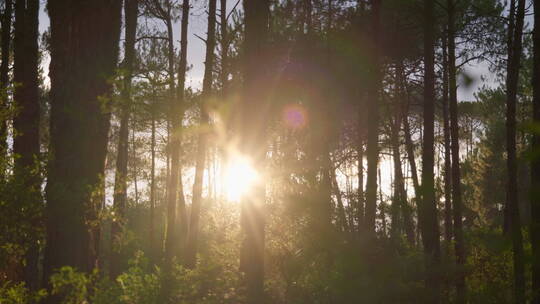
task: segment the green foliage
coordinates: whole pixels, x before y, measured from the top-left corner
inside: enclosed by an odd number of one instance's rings
[[[36,292],[32,292],[27,289],[23,283],[17,283],[5,282],[0,288],[0,303],[5,304],[37,304],[42,299],[46,296],[46,290],[42,289]]]
[[[73,304],[84,303],[88,297],[88,291],[91,280],[91,276],[88,276],[84,273],[79,272],[68,266],[64,266],[58,270],[58,272],[52,275],[50,279],[50,282],[52,286],[51,294],[63,298],[63,304]]]
[[[508,303],[512,302],[512,258],[511,243],[507,238],[503,236],[500,229],[494,230],[480,229],[468,235],[469,239],[470,249],[467,261],[468,274],[467,281],[469,288],[469,294],[471,303]]]

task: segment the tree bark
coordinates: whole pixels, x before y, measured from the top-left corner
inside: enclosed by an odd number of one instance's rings
[[[525,0],[518,0],[517,12],[516,12],[514,25],[510,24],[509,29],[513,29],[513,32],[509,32],[508,43],[509,41],[507,75],[506,81],[507,93],[506,125],[507,139],[507,168],[508,172],[507,189],[507,200],[505,208],[505,231],[509,231],[512,240],[513,248],[514,284],[514,294],[516,303],[525,303],[525,297],[524,256],[523,249],[523,240],[518,202],[517,171],[516,136],[516,115],[517,95],[519,76],[519,69],[522,50],[522,37],[525,9]]]
[[[435,197],[434,178],[434,114],[435,92],[434,55],[435,17],[434,0],[424,0],[424,7],[424,101],[424,131],[422,153],[422,183],[421,187],[422,197],[422,202],[419,207],[419,223],[421,231],[426,263],[426,272],[425,283],[426,287],[427,303],[439,303],[440,299],[440,278],[439,274],[440,260],[440,244],[437,206]]]
[[[364,225],[364,163],[363,165],[364,158],[364,140],[363,135],[359,134],[358,139],[359,143],[358,144],[357,151],[358,155],[357,159],[358,165],[358,177],[357,200],[357,204],[355,212],[355,216],[357,223],[357,231],[360,232]],[[362,125],[360,125],[361,117],[365,116],[363,115],[359,116],[358,131],[360,134]]]
[[[531,219],[530,230],[532,250],[532,304],[540,304],[540,158],[537,157],[532,160],[531,169]],[[533,91],[533,121],[537,127],[540,123],[540,0],[534,0],[534,19],[533,42],[533,77],[532,81]],[[532,149],[536,154],[540,149],[540,133],[534,133],[532,140]]]
[[[113,75],[116,68],[121,20],[121,2],[113,0],[76,1],[60,0],[49,0],[47,6],[51,23],[51,62],[50,66],[51,90],[50,154],[48,174],[46,216],[47,237],[45,250],[44,275],[46,280],[58,267],[69,265],[87,273],[96,266],[97,253],[95,247],[95,234],[99,228],[98,212],[102,197],[102,176],[104,171],[110,116],[104,99],[111,91],[111,86],[108,80]],[[62,295],[48,297],[48,303],[60,303]]]
[[[187,52],[189,15],[190,5],[189,0],[183,0],[182,5],[182,11],[180,35],[180,56],[178,72],[177,97],[178,101],[175,110],[178,113],[174,116],[179,117],[179,122],[176,126],[178,134],[177,142],[179,153],[181,153],[180,149],[182,137],[181,130],[182,127],[181,122],[183,121],[185,108],[184,102],[185,84],[185,80],[187,68]],[[178,238],[180,242],[179,250],[177,250],[177,256],[182,257],[187,240],[188,226],[188,222],[182,178],[182,165],[179,163],[178,188],[178,212],[177,216]]]
[[[125,214],[127,206],[127,185],[128,163],[129,118],[131,110],[131,85],[133,70],[133,66],[135,51],[135,45],[138,11],[138,0],[124,0],[125,34],[123,72],[123,85],[121,93],[121,102],[120,125],[116,166],[115,180],[113,202],[113,208],[115,212],[115,219],[112,224],[111,229],[111,249],[110,274],[113,278],[119,275],[125,264],[122,261],[120,253],[114,244],[118,242],[118,238],[120,238],[125,220]]]
[[[4,9],[1,18],[1,44],[0,49],[1,53],[0,74],[0,112],[1,116],[0,127],[0,181],[4,181],[6,177],[7,162],[8,154],[7,130],[8,112],[8,92],[4,90],[8,87],[9,81],[10,46],[11,44],[11,22],[13,6],[13,0],[4,0]]]
[[[166,25],[168,38],[168,63],[169,85],[169,122],[172,127],[172,132],[170,140],[170,172],[168,184],[167,205],[167,223],[165,235],[165,254],[164,267],[168,269],[172,268],[172,260],[177,248],[176,226],[177,204],[179,177],[180,159],[179,160],[180,142],[180,129],[181,125],[176,107],[178,108],[176,94],[177,93],[175,80],[174,65],[175,58],[173,41],[173,22],[171,12],[172,3],[168,0],[166,4],[168,6],[166,9],[168,13],[164,21]]]
[[[228,82],[228,56],[229,44],[228,31],[227,8],[227,0],[220,0],[220,22],[221,44],[221,68],[220,72],[221,92],[223,97],[227,96],[226,95]]]
[[[35,290],[38,286],[38,276],[39,240],[37,232],[41,225],[41,217],[36,210],[40,210],[42,204],[40,168],[39,160],[40,156],[40,145],[39,130],[40,112],[38,66],[39,62],[38,43],[39,32],[38,27],[39,0],[33,0],[25,1],[17,0],[15,4],[14,68],[14,82],[16,83],[14,97],[14,103],[17,109],[17,113],[13,119],[14,135],[13,140],[14,166],[14,177],[21,189],[17,192],[16,204],[20,205],[20,208],[28,210],[27,219],[29,227],[35,228],[36,232],[29,237],[25,255],[24,278],[28,288]]]
[[[451,152],[450,123],[448,99],[449,88],[448,87],[448,61],[447,50],[448,32],[442,39],[443,63],[442,77],[443,87],[442,103],[443,121],[444,143],[444,180],[445,218],[444,224],[445,230],[446,252],[449,257],[453,233],[452,210],[452,173]]]
[[[371,33],[369,49],[369,53],[371,57],[370,76],[368,91],[367,107],[368,117],[367,152],[367,178],[366,193],[365,216],[365,223],[367,232],[374,235],[375,231],[375,222],[377,195],[377,178],[378,158],[379,150],[378,146],[379,128],[379,96],[380,78],[378,48],[379,41],[380,13],[381,0],[372,0]]]
[[[156,247],[156,243],[155,214],[155,189],[155,171],[156,149],[155,150],[156,142],[156,105],[152,103],[151,114],[151,161],[150,184],[150,207],[149,240],[149,259],[151,264],[154,265],[157,257]],[[155,95],[152,96],[155,98]]]
[[[188,238],[188,243],[186,247],[186,267],[193,268],[196,262],[196,255],[198,243],[199,223],[202,200],[202,192],[205,163],[207,152],[207,140],[209,124],[208,102],[212,95],[213,69],[215,56],[214,51],[216,43],[215,35],[216,19],[216,5],[217,0],[209,0],[209,7],[208,26],[206,44],[206,48],[205,69],[203,81],[203,89],[200,110],[200,115],[199,134],[197,146],[196,169],[193,187],[193,197],[191,211],[190,224]]]
[[[452,190],[453,228],[457,271],[455,280],[456,288],[456,303],[466,303],[465,266],[466,261],[462,222],[462,200],[461,189],[459,133],[459,127],[457,97],[457,84],[456,80],[457,74],[455,48],[455,7],[456,3],[452,0],[447,0],[448,18],[448,68],[449,100],[451,143]]]
[[[270,0],[253,1],[244,0],[245,24],[244,57],[244,85],[240,111],[240,128],[242,142],[241,151],[247,156],[251,157],[252,162],[262,170],[264,169],[266,154],[266,135],[267,119],[265,111],[269,102],[265,89],[268,84],[267,67],[265,62],[261,62],[260,58],[265,58],[269,28],[270,6]],[[255,184],[249,196],[244,196],[241,200],[241,225],[243,238],[240,261],[241,269],[245,273],[244,282],[246,289],[246,303],[253,304],[264,302],[264,260],[265,226],[264,210],[265,200],[265,184],[264,179]]]
[[[351,232],[348,223],[343,202],[342,195],[337,179],[337,176],[335,172],[336,168],[335,169],[332,163],[330,166],[329,175],[331,179],[332,184],[332,188],[336,197],[337,204],[338,218],[338,227],[340,231],[345,232]],[[329,164],[332,161],[329,155],[328,157],[327,155]]]

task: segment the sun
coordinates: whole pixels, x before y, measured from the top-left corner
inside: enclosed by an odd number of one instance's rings
[[[259,175],[248,159],[240,156],[234,156],[229,160],[225,170],[225,188],[227,200],[233,202],[237,202],[252,189],[254,185],[259,179]]]

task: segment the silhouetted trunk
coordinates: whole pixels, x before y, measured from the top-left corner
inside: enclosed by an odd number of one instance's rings
[[[403,123],[405,143],[406,152],[410,167],[410,171],[413,184],[414,196],[413,200],[418,208],[418,202],[422,201],[421,200],[421,195],[417,172],[416,161],[414,152],[415,150],[414,142],[413,144],[411,137],[412,136],[408,119],[408,111],[410,100],[409,96],[407,91],[407,104],[406,104],[403,116]],[[416,244],[416,240],[420,240],[419,239],[420,228],[418,226],[415,232],[414,230],[414,221],[413,224],[413,231],[414,235],[412,244]],[[411,205],[409,209],[411,212],[411,217],[413,217],[413,209]],[[406,86],[406,81],[404,77],[403,81],[403,85]]]
[[[512,27],[514,32],[509,32],[508,42],[509,42],[506,85],[507,91],[506,131],[507,133],[507,168],[508,172],[507,187],[507,200],[505,208],[505,231],[510,232],[513,246],[514,286],[515,303],[525,303],[525,279],[524,274],[523,239],[521,231],[520,213],[518,205],[517,170],[516,139],[516,110],[520,60],[522,51],[522,35],[524,19],[525,4],[525,0],[518,0],[518,5],[515,20],[515,24],[509,26],[509,31]]]
[[[17,182],[17,186],[21,187],[17,193],[16,202],[22,209],[31,210],[40,210],[42,202],[41,193],[41,184],[39,160],[40,156],[40,146],[39,127],[40,113],[38,67],[39,60],[38,49],[38,24],[39,0],[33,0],[25,1],[17,0],[15,4],[14,68],[14,81],[17,85],[14,94],[14,102],[18,110],[13,119],[14,135],[13,141],[14,165],[14,177]],[[24,279],[28,287],[33,290],[38,288],[38,268],[39,244],[38,233],[33,233],[28,239],[28,248],[25,254]],[[41,216],[36,212],[26,214],[27,225],[38,230],[41,225]]]
[[[212,97],[212,88],[214,59],[215,59],[214,51],[216,42],[215,38],[216,16],[216,4],[217,0],[209,0],[209,7],[208,26],[206,44],[206,48],[205,69],[203,81],[203,90],[200,105],[200,114],[199,133],[197,145],[196,168],[193,189],[193,197],[191,211],[188,239],[188,243],[186,247],[186,267],[193,268],[196,262],[196,257],[198,242],[199,224],[200,212],[202,200],[202,190],[207,148],[207,142],[209,118],[207,108],[209,99]]]
[[[461,190],[459,133],[459,127],[457,97],[457,84],[456,80],[457,74],[455,48],[455,2],[452,0],[447,0],[448,14],[448,68],[449,100],[451,143],[452,190],[453,228],[457,270],[455,279],[456,289],[456,302],[461,304],[466,303],[465,266],[465,248],[462,223],[462,199]]]
[[[180,52],[180,57],[178,71],[177,95],[178,103],[175,109],[178,113],[176,115],[179,120],[177,125],[178,139],[178,144],[180,147],[182,138],[181,129],[184,116],[184,106],[185,81],[187,66],[187,55],[188,31],[190,3],[189,0],[183,0],[182,5],[181,29]],[[178,237],[180,245],[177,251],[177,254],[180,258],[184,252],[187,240],[188,224],[185,199],[182,178],[182,165],[179,163],[178,188],[178,210],[177,217]],[[179,149],[179,153],[181,153],[180,148]]]
[[[121,1],[101,0],[78,2],[63,0],[49,0],[47,7],[51,23],[51,60],[50,69],[51,89],[50,93],[51,101],[49,164],[46,192],[47,196],[46,215],[47,238],[45,251],[44,274],[47,280],[56,268],[67,265],[82,271],[88,272],[97,265],[96,236],[99,226],[98,212],[102,202],[102,178],[104,170],[110,115],[101,98],[111,93],[111,85],[109,80],[113,75],[116,68],[121,20]],[[62,295],[50,296],[48,303],[59,303]]]
[[[113,206],[115,213],[115,221],[112,222],[111,229],[111,249],[110,274],[113,278],[119,275],[126,264],[121,260],[119,249],[115,244],[121,236],[122,230],[125,223],[125,215],[127,204],[127,184],[128,160],[129,120],[131,103],[131,85],[133,70],[138,11],[138,0],[124,0],[125,35],[124,52],[125,53],[122,67],[123,71],[123,85],[121,93],[121,102],[120,125],[117,155],[113,202]]]
[[[227,0],[220,0],[220,22],[221,44],[221,64],[220,77],[221,87],[222,91],[221,92],[223,97],[227,96],[226,95],[228,82],[228,52],[230,41],[229,43],[228,32],[227,7]]]
[[[382,189],[381,187],[378,188],[379,204],[380,215],[382,226],[381,236],[385,237],[387,236],[387,228],[386,211],[387,205],[385,201],[383,200]],[[379,167],[378,170],[378,180],[379,186],[381,183],[381,179],[382,181],[381,175],[381,171]]]
[[[172,132],[170,140],[170,170],[168,186],[167,205],[167,221],[165,241],[165,257],[164,268],[170,268],[177,244],[176,231],[176,211],[178,191],[180,162],[179,157],[180,144],[179,131],[179,118],[176,114],[175,107],[178,107],[176,99],[176,93],[174,71],[174,62],[175,58],[173,40],[172,16],[169,15],[166,21],[168,40],[168,63],[169,85],[169,103],[170,107],[169,114],[169,122],[172,126]]]
[[[411,178],[413,182],[413,187],[415,191],[415,199],[418,203],[421,199],[421,194],[417,168],[416,164],[415,153],[415,148],[414,144],[412,140],[412,135],[408,118],[408,112],[407,110],[404,116],[403,123],[405,138],[405,143],[407,155],[409,161],[411,174]]]
[[[12,0],[4,0],[4,8],[1,19],[1,38],[1,44],[0,48],[1,53],[0,74],[0,90],[3,90],[8,87],[9,81],[9,68],[10,56],[11,34],[11,23],[13,4]],[[7,152],[8,147],[7,138],[7,123],[8,117],[7,113],[8,109],[8,96],[7,92],[1,91],[0,94],[0,111],[2,114],[0,121],[0,181],[4,181],[6,174],[8,153]]]
[[[159,301],[163,303],[173,303],[171,295],[173,280],[172,276],[173,260],[178,251],[177,202],[180,179],[180,157],[181,135],[182,121],[181,112],[182,106],[179,102],[175,79],[175,54],[174,50],[172,4],[169,0],[164,3],[167,7],[161,9],[166,12],[161,16],[167,28],[168,82],[169,87],[168,94],[168,109],[167,126],[169,139],[168,146],[170,150],[168,157],[170,161],[168,178],[167,182],[166,209],[166,223],[163,268],[163,275],[161,279],[161,288],[159,294]],[[156,5],[161,5],[159,1],[156,1]]]
[[[394,111],[394,120],[391,127],[391,135],[392,153],[394,165],[394,190],[392,206],[392,226],[391,235],[393,239],[399,236],[402,230],[404,229],[408,240],[410,244],[414,244],[414,226],[412,218],[411,209],[407,201],[407,193],[405,189],[405,184],[402,169],[400,148],[401,144],[399,139],[399,135],[402,123],[403,115],[402,107],[399,102],[402,100],[404,89],[404,74],[402,63],[399,63],[396,72],[396,87],[398,91],[396,95],[401,99],[395,100]],[[393,227],[395,222],[397,227]]]
[[[338,217],[338,227],[340,231],[345,232],[350,232],[349,228],[342,197],[342,194],[337,180],[337,176],[335,172],[335,169],[332,164],[329,173],[330,177],[332,181],[332,188],[336,197]],[[329,155],[328,157],[328,161],[331,162]]]
[[[364,217],[364,167],[363,163],[364,155],[364,136],[360,135],[362,128],[364,124],[360,122],[364,115],[359,114],[359,118],[358,129],[359,134],[357,151],[358,155],[357,159],[358,165],[358,177],[357,200],[357,207],[355,211],[355,215],[357,223],[357,229],[359,233],[363,227]],[[361,113],[364,110],[360,110]]]
[[[365,219],[366,231],[373,234],[375,231],[375,219],[377,195],[377,178],[378,158],[379,150],[378,146],[379,128],[379,93],[380,79],[378,47],[379,40],[380,12],[381,0],[372,0],[371,14],[372,14],[370,43],[368,47],[371,64],[369,68],[370,73],[367,96],[368,127],[367,140],[367,179],[366,192]]]
[[[445,210],[444,216],[445,218],[444,222],[445,232],[445,242],[446,254],[449,255],[453,236],[452,208],[452,204],[451,200],[452,196],[452,186],[451,181],[452,177],[451,156],[450,129],[449,107],[448,102],[448,94],[449,90],[448,85],[448,66],[447,45],[448,37],[443,35],[442,42],[443,65],[442,74],[442,81],[443,85],[442,100],[443,125],[444,141],[444,188]]]
[[[403,219],[403,223],[407,239],[410,245],[415,245],[415,226],[413,218],[413,210],[408,201],[408,196],[405,181],[401,164],[401,157],[399,157],[393,161],[399,160],[399,164],[394,164],[399,166],[396,178],[400,180],[397,184],[401,193],[401,200],[400,198]],[[395,112],[400,119],[394,123],[397,130],[397,149],[398,157],[400,151],[399,147],[401,144],[399,140],[399,132],[401,129],[402,121],[407,119],[407,115],[406,108],[403,103],[405,103],[407,98],[406,93],[406,77],[404,69],[403,62],[398,63],[397,77],[398,95],[400,98],[400,104],[396,104]],[[408,137],[408,134],[404,135]]]
[[[401,113],[398,101],[394,101],[393,109],[394,113],[393,118],[390,123],[390,138],[394,171],[393,191],[393,195],[391,209],[391,219],[392,221],[390,233],[391,239],[396,242],[399,238],[403,227],[401,219],[403,200],[407,198],[403,196],[404,192],[404,188],[403,177],[401,167],[399,135],[401,123]],[[399,97],[399,94],[395,95]]]
[[[266,134],[267,120],[266,111],[269,101],[265,90],[268,84],[267,63],[260,60],[267,54],[267,39],[269,28],[270,4],[269,0],[254,1],[244,0],[245,26],[244,55],[244,68],[243,72],[244,86],[240,110],[240,125],[239,130],[242,136],[241,149],[260,170],[264,169],[266,154]],[[264,291],[263,287],[264,275],[265,218],[264,214],[265,198],[265,184],[264,179],[256,182],[249,196],[244,196],[241,200],[241,225],[243,237],[240,260],[241,270],[245,273],[244,284],[246,288],[246,303],[253,304],[264,302]]]
[[[419,223],[421,231],[426,264],[426,275],[425,279],[426,289],[427,303],[439,303],[440,283],[439,271],[440,263],[440,245],[437,206],[435,197],[434,178],[434,114],[435,92],[434,55],[435,15],[434,0],[424,0],[424,7],[424,107],[423,111],[424,125],[424,131],[422,153],[422,183],[421,187],[422,195],[422,202],[419,206]]]
[[[531,221],[530,230],[532,250],[532,304],[540,304],[540,158],[538,156],[532,160],[531,169]],[[534,56],[533,67],[533,121],[536,125],[540,125],[540,0],[534,0],[534,20],[533,43],[533,52]],[[533,134],[532,143],[532,149],[536,154],[540,149],[540,135],[538,132]]]
[[[156,237],[155,220],[155,189],[155,171],[156,149],[155,150],[156,142],[156,105],[152,104],[151,113],[151,161],[150,184],[150,211],[149,234],[149,259],[151,264],[154,265],[157,257],[155,235]],[[155,98],[155,94],[153,94],[153,98]],[[156,101],[152,100],[153,103]]]

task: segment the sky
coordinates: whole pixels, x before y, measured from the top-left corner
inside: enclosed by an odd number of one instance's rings
[[[195,36],[205,37],[207,26],[207,17],[206,10],[207,0],[202,1],[193,1],[193,7],[190,11],[189,27],[188,32],[188,55],[187,53],[188,64],[192,67],[187,73],[187,80],[186,87],[191,87],[196,90],[201,88],[204,69],[205,43]],[[474,93],[485,84],[492,86],[496,85],[494,77],[491,74],[488,69],[487,63],[472,63],[465,67],[465,71],[474,81],[468,86],[460,85],[458,89],[458,100],[469,101],[475,100]],[[41,0],[39,20],[40,34],[47,30],[49,26],[49,18],[45,10],[46,0]],[[179,48],[180,32],[180,22],[174,24],[174,42],[176,47]],[[227,7],[229,12],[238,0],[227,0]],[[46,74],[48,73],[48,67],[49,61],[47,57],[43,62],[43,69]],[[486,77],[486,82],[482,82],[481,76]]]
[[[192,1],[192,8],[190,12],[188,34],[188,49],[187,58],[188,64],[192,67],[187,73],[187,80],[186,87],[190,86],[195,89],[200,89],[202,86],[202,80],[204,72],[205,43],[195,36],[205,37],[207,29],[207,17],[206,10],[208,1],[204,1]],[[48,15],[45,9],[46,5],[46,0],[40,0],[39,27],[40,33],[44,32],[48,29],[50,24]],[[180,49],[180,20],[174,24],[173,31],[175,48]],[[46,75],[48,72],[49,58],[44,58],[42,66]],[[229,12],[238,0],[227,0],[227,7]]]

